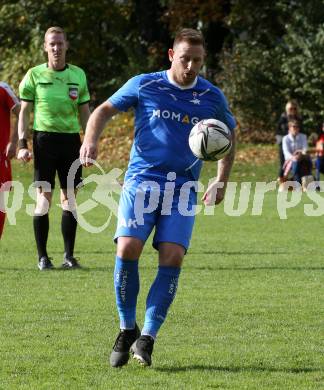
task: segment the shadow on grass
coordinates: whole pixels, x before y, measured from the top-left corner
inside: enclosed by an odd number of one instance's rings
[[[175,373],[189,371],[208,371],[237,373],[240,372],[260,372],[297,374],[317,372],[321,372],[323,368],[300,367],[302,368],[287,368],[265,367],[256,366],[236,367],[227,366],[193,365],[177,367],[168,367],[154,368],[155,371],[171,373]]]

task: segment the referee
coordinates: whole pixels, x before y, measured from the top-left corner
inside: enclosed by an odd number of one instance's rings
[[[33,135],[34,176],[37,198],[33,221],[35,238],[38,252],[38,269],[43,270],[50,269],[54,267],[47,253],[47,243],[49,228],[49,210],[55,185],[55,176],[57,171],[61,190],[60,195],[62,210],[61,230],[64,242],[64,254],[62,267],[67,268],[76,268],[81,267],[74,256],[74,248],[77,225],[77,221],[72,213],[75,206],[68,202],[67,191],[68,184],[67,179],[69,170],[72,163],[79,158],[80,140],[80,128],[86,129],[86,125],[90,114],[89,105],[90,98],[87,86],[86,76],[83,70],[76,66],[66,63],[66,52],[68,48],[67,36],[61,27],[51,27],[45,32],[44,43],[44,49],[48,57],[48,62],[29,69],[19,86],[19,93],[21,101],[21,109],[18,124],[19,139],[18,144],[18,159],[28,163],[32,156],[27,145],[27,133],[31,111],[34,110]],[[76,173],[73,185],[75,190],[81,180],[81,166]]]

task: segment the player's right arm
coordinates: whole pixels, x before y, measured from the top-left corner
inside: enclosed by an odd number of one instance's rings
[[[28,128],[29,124],[30,114],[33,108],[33,102],[22,101],[19,115],[18,124],[18,145],[19,149],[18,153],[17,158],[27,163],[31,158],[31,153],[28,149],[27,144],[27,136]]]
[[[80,160],[83,166],[87,167],[92,165],[92,160],[96,159],[98,151],[98,144],[99,138],[108,120],[113,116],[119,112],[119,110],[113,106],[113,105],[110,101],[106,101],[95,109],[88,120],[84,140],[80,150]]]
[[[135,107],[138,100],[138,93],[142,75],[138,75],[130,79],[116,92],[106,101],[96,108],[90,116],[87,124],[84,141],[80,150],[80,162],[86,167],[92,165],[92,160],[96,159],[98,151],[97,146],[100,135],[109,119],[120,111],[126,111],[131,107]]]

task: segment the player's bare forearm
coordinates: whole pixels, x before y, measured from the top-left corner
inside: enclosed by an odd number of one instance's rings
[[[10,132],[10,138],[8,143],[6,147],[5,153],[7,157],[7,158],[12,159],[16,154],[17,145],[18,137],[18,119],[20,108],[20,104],[16,104],[13,108],[12,111],[15,115],[16,117],[13,125]]]
[[[235,158],[236,140],[235,132],[233,130],[232,141],[232,147],[230,153],[223,158],[223,159],[218,162],[218,168],[217,181],[219,182],[223,182],[225,186],[228,181],[233,164]]]
[[[98,150],[97,146],[99,138],[108,120],[114,115],[119,112],[108,100],[96,108],[90,116],[87,124],[86,131],[83,143],[80,150],[80,160],[84,166],[91,166],[94,160],[96,159]]]
[[[18,138],[18,123],[16,120],[15,122],[12,129],[10,136],[10,142],[16,144],[17,144]]]
[[[27,139],[28,130],[30,114],[33,106],[32,102],[28,102],[22,101],[19,115],[18,124],[18,138],[21,139]]]
[[[84,143],[88,143],[97,144],[100,136],[108,120],[114,115],[119,112],[110,102],[106,101],[96,108],[90,116],[87,124],[85,136]]]
[[[24,162],[28,162],[31,158],[31,154],[28,150],[27,145],[27,134],[29,123],[30,114],[33,107],[33,103],[32,102],[28,102],[22,101],[19,115],[18,124],[18,136],[20,145],[18,144],[19,149],[17,157],[20,160]]]
[[[10,135],[10,142],[16,144],[17,144],[18,138],[18,123],[20,108],[20,104],[16,104],[12,110],[12,111],[15,116],[14,124]]]
[[[216,178],[210,181],[207,189],[202,198],[202,200],[206,206],[211,205],[216,205],[222,202],[225,196],[226,188],[235,156],[235,145],[236,143],[235,138],[235,134],[233,133],[232,143],[232,147],[230,153],[218,162],[218,173]]]
[[[89,119],[91,113],[90,112],[89,104],[87,103],[83,104],[80,104],[78,108],[81,125],[81,126],[84,132],[86,129],[87,123]]]

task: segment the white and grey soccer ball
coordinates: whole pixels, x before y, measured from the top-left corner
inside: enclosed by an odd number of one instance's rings
[[[229,153],[232,147],[232,135],[230,130],[225,123],[215,119],[204,119],[196,124],[192,129],[189,136],[189,145],[192,152],[199,159],[206,161],[216,161],[221,159]]]

